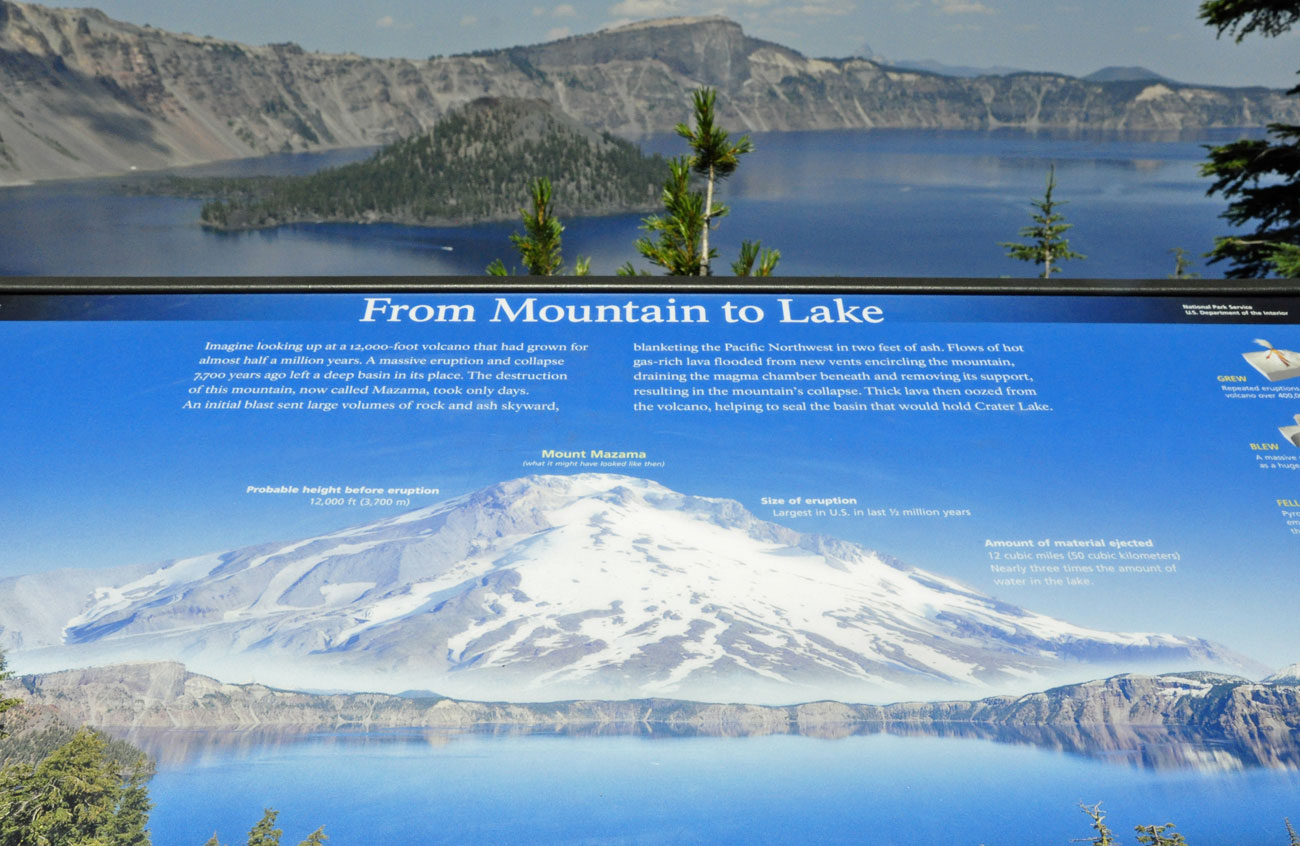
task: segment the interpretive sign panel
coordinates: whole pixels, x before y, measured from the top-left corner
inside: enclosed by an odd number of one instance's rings
[[[237,837],[267,804],[292,812],[291,833],[322,825],[342,842],[589,842],[679,842],[856,842],[867,824],[887,842],[1064,842],[1092,831],[1077,803],[1114,808],[1116,831],[1173,818],[1194,842],[1282,843],[1295,794],[1299,620],[1295,608],[1300,529],[1300,297],[588,291],[71,294],[0,294],[0,644],[26,698],[130,738],[157,757],[155,830],[173,841]],[[432,819],[404,830],[395,821],[417,800]],[[541,756],[560,772],[522,776]],[[348,759],[335,784],[320,763]]]

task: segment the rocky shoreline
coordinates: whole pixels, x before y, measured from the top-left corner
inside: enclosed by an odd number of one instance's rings
[[[693,702],[673,699],[589,700],[537,703],[481,702],[458,700],[431,694],[315,693],[281,690],[259,684],[229,684],[191,672],[176,662],[121,665],[17,677],[0,687],[4,694],[22,697],[28,705],[53,708],[70,722],[106,728],[238,728],[292,726],[325,729],[415,727],[464,729],[483,726],[516,726],[561,730],[584,726],[659,726],[708,734],[802,734],[860,725],[951,725],[1081,727],[1117,726],[1193,728],[1262,739],[1300,731],[1300,684],[1252,681],[1218,673],[1177,673],[1154,676],[1129,674],[1018,696],[997,696],[973,701],[907,702],[879,705],[828,701],[780,705]]]

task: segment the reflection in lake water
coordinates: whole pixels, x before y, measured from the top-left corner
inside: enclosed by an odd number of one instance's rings
[[[846,727],[812,736],[777,734],[737,737],[695,736],[644,725],[623,733],[492,730],[461,733],[415,729],[362,732],[156,732],[131,735],[162,761],[151,787],[153,841],[160,844],[201,843],[216,831],[224,842],[237,842],[267,806],[277,808],[289,844],[323,824],[332,844],[554,846],[561,844],[774,844],[807,846],[946,843],[1062,846],[1092,833],[1077,804],[1102,801],[1123,843],[1134,825],[1175,821],[1191,846],[1285,846],[1284,817],[1297,817],[1300,776],[1294,769],[1294,748],[1268,754],[1147,731],[1092,737],[1051,730],[1020,732],[967,725]]]
[[[1197,257],[1224,231],[1222,198],[1206,197],[1207,180],[1199,175],[1204,143],[1228,141],[1238,133],[1033,133],[1018,131],[843,130],[754,134],[757,151],[719,190],[732,211],[715,236],[725,270],[743,238],[782,250],[781,276],[970,276],[1031,275],[1033,269],[1007,259],[1001,246],[1029,222],[1030,198],[1041,197],[1048,168],[1054,165],[1074,248],[1089,258],[1065,267],[1065,276],[1160,279],[1174,268],[1170,250],[1181,246]],[[481,275],[493,258],[513,259],[508,239],[515,221],[459,227],[428,228],[381,224],[300,224],[276,230],[218,234],[198,226],[200,199],[123,195],[120,179],[34,185],[0,190],[0,275],[192,276],[381,275]],[[632,257],[643,214],[566,220],[565,256],[590,255],[596,274],[609,274]],[[365,151],[337,151],[220,163],[189,171],[198,175],[296,173],[362,156]],[[675,155],[683,151],[680,137],[647,138],[646,148]]]
[[[969,723],[892,723],[832,724],[801,732],[800,736],[822,740],[878,735],[911,738],[941,738],[982,741],[1035,748],[1142,770],[1224,772],[1257,769],[1300,771],[1300,739],[1294,736],[1248,739],[1159,726],[1098,726],[1094,727],[1016,726]],[[164,768],[182,768],[217,760],[238,759],[291,749],[304,744],[335,748],[342,755],[393,745],[447,747],[464,740],[491,737],[632,737],[661,740],[720,736],[680,726],[637,723],[568,726],[563,728],[510,725],[482,726],[472,730],[417,728],[334,731],[272,727],[231,730],[139,729],[115,733],[147,752]],[[746,737],[737,731],[731,738]]]

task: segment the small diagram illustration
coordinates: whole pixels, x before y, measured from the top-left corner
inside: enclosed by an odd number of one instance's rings
[[[1257,338],[1253,341],[1266,350],[1242,353],[1247,362],[1270,381],[1275,382],[1300,376],[1300,353],[1275,348],[1269,341]]]
[[[1283,436],[1291,443],[1300,448],[1300,413],[1294,416],[1295,425],[1283,426],[1279,430]]]

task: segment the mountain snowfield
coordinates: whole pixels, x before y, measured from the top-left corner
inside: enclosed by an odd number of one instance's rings
[[[135,660],[175,660],[224,679],[311,688],[398,690],[420,687],[463,698],[516,700],[664,696],[711,701],[792,702],[826,697],[862,701],[955,693],[960,687],[999,692],[1023,691],[1097,670],[1240,666],[1236,657],[1207,641],[1160,634],[1118,634],[1092,630],[1008,605],[941,576],[917,570],[857,545],[761,521],[735,501],[680,494],[647,479],[603,474],[519,478],[399,516],[322,536],[169,562],[142,576],[95,588],[74,613],[41,631],[7,633],[16,666],[26,672]],[[17,595],[0,593],[2,618],[35,620],[4,606]]]
[[[1263,683],[1282,684],[1300,684],[1300,663],[1295,663],[1280,669],[1263,679]]]

